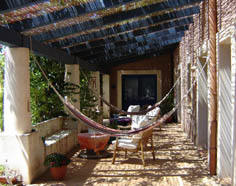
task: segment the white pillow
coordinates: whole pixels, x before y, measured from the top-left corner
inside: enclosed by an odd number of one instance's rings
[[[147,115],[151,117],[157,117],[158,116],[160,112],[160,108],[158,107],[156,107],[156,108],[150,111],[145,115]]]
[[[140,105],[130,105],[128,108],[127,112],[139,112],[140,108]],[[127,115],[127,117],[133,117],[131,115]]]
[[[141,115],[137,116],[136,122],[132,122],[131,129],[135,130],[136,129],[144,126],[148,124],[148,122],[149,118],[145,115]]]

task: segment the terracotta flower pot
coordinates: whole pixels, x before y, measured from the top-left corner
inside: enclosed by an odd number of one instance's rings
[[[65,178],[67,170],[67,166],[65,165],[66,166],[56,167],[51,167],[50,170],[51,175],[53,179],[58,180],[63,180]]]
[[[0,183],[4,184],[7,184],[8,182],[6,177],[4,176],[0,176]],[[13,183],[14,185],[17,181],[17,180],[14,176],[14,178],[11,178],[12,185]],[[0,184],[0,185],[1,185],[2,184]]]

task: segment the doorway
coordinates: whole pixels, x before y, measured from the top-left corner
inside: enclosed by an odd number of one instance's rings
[[[122,108],[123,110],[127,110],[130,104],[131,105],[139,105],[142,107],[155,104],[157,100],[157,76],[155,75],[147,75],[144,74],[140,75],[122,75]]]

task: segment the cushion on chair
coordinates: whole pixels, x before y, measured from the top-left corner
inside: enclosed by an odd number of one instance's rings
[[[157,107],[156,108],[146,114],[148,116],[149,120],[153,121],[157,121],[156,120],[158,117],[160,113],[160,109],[161,108]]]
[[[131,137],[127,138],[123,137],[118,139],[118,147],[124,147],[126,143],[129,147],[131,145],[132,147],[136,146],[136,148],[141,137],[140,134],[136,134]],[[116,140],[113,140],[112,143],[114,146],[116,142]]]
[[[120,138],[119,140],[118,138],[118,143],[131,143],[132,142],[131,138]],[[115,144],[116,142],[116,140],[114,140],[113,139],[112,144]]]
[[[127,143],[120,143],[119,142],[118,147],[122,148],[131,149],[136,149],[137,148],[137,144]]]
[[[128,139],[123,138],[119,139],[118,140],[118,147],[123,148],[132,149],[136,149],[138,144],[136,141],[135,144],[133,140],[136,139],[132,137]],[[116,142],[116,140],[113,140],[112,143],[114,146]]]
[[[159,115],[158,114],[160,113],[160,109],[161,108],[157,107],[147,113],[146,115],[154,117]]]
[[[139,115],[141,116],[137,116],[137,118],[135,122],[132,122],[131,129],[133,129],[134,130],[144,126],[148,124],[149,124],[149,118],[145,115]]]
[[[130,105],[128,108],[127,112],[139,112],[140,108],[140,105]],[[133,117],[131,115],[127,115],[127,117]]]

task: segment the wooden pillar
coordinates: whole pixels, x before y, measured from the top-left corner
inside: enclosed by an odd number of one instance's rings
[[[210,59],[209,68],[210,87],[209,92],[209,114],[210,134],[210,166],[210,174],[215,176],[216,172],[217,149],[216,145],[217,141],[217,79],[216,58],[216,43],[217,23],[217,13],[216,0],[209,0],[209,19],[208,17],[209,25],[209,55]]]

